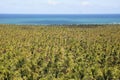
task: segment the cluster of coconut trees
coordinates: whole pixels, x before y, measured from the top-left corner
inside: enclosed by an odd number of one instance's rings
[[[0,25],[0,80],[119,80],[120,78],[120,26],[118,25],[97,25],[93,27],[89,25],[85,25],[77,26],[73,25],[71,26],[39,26],[27,26],[19,25],[21,26],[13,25]]]

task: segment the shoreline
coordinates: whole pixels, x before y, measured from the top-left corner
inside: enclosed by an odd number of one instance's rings
[[[0,24],[1,25],[12,25],[25,26],[98,26],[111,25],[120,25],[120,24]]]

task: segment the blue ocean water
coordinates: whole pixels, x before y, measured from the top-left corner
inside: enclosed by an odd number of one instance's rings
[[[66,14],[62,15],[64,14],[58,15],[60,14],[50,14],[52,15],[44,14],[0,14],[0,24],[28,24],[32,25],[30,24],[35,25],[33,24],[38,25],[45,25],[60,24],[70,24],[68,25],[73,24],[120,24],[120,14],[79,14],[81,15],[75,14],[68,14],[68,15]]]

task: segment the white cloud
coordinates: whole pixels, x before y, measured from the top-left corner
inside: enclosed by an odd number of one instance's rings
[[[88,6],[92,4],[88,1],[83,1],[79,4],[82,6]]]
[[[51,5],[55,5],[59,4],[59,2],[54,0],[48,0],[48,4]]]

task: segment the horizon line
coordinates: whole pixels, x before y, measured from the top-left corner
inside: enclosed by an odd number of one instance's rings
[[[69,13],[71,14],[67,13],[69,14],[64,13],[66,14],[58,14],[52,13],[54,14],[49,13],[51,14],[45,13],[46,14],[42,13],[44,14],[38,13],[0,13],[0,15],[3,14],[11,14],[15,15],[13,14],[17,15],[15,14],[21,15],[19,14],[24,15],[105,15],[106,14],[107,15],[112,14],[119,15],[120,13],[87,13],[83,14],[85,13],[79,14],[75,14],[77,13],[73,14]]]

